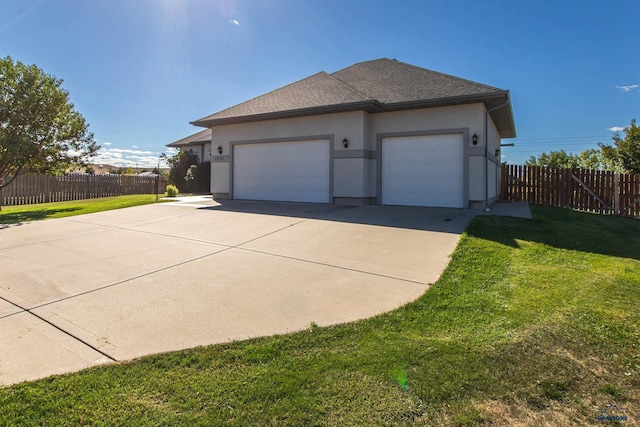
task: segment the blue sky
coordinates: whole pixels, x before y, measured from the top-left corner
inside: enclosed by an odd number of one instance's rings
[[[510,90],[518,135],[515,147],[503,149],[504,161],[519,163],[543,151],[564,149],[575,153],[611,140],[612,128],[628,126],[631,118],[640,118],[640,4],[635,0],[604,1],[422,0],[415,1],[331,0],[0,0],[0,55],[35,64],[62,80],[78,110],[84,115],[102,148],[100,162],[116,165],[152,165],[168,143],[198,131],[189,122],[321,71],[333,72],[358,62],[385,57]]]

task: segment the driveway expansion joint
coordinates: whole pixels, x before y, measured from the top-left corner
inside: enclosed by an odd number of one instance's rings
[[[373,272],[347,267],[316,261],[284,255],[248,248],[236,247],[236,249],[266,255],[303,262],[332,268],[364,274],[374,276],[386,278],[425,286],[429,286],[429,283],[417,281],[399,277],[391,276]]]
[[[35,307],[30,309],[23,307],[13,302],[9,301],[4,298],[0,297],[1,299],[22,310],[21,313],[27,313],[64,334],[86,346],[90,348],[108,359],[113,362],[118,362],[118,360],[112,356],[88,342],[60,327],[51,321],[43,317],[32,311],[39,307]],[[18,312],[11,315],[19,314]]]

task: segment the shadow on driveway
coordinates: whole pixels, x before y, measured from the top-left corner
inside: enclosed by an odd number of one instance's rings
[[[475,217],[480,211],[450,208],[437,208],[398,206],[347,206],[324,204],[283,202],[226,200],[214,200],[212,206],[202,207],[198,209],[207,210],[235,212],[312,219],[358,224],[379,226],[460,234],[464,231],[471,218]]]

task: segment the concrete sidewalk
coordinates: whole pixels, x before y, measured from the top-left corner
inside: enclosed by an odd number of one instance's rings
[[[532,219],[529,203],[525,202],[498,201],[491,204],[488,210],[484,210],[480,212],[480,215],[485,216],[501,216],[519,218],[528,219]]]
[[[378,206],[352,207],[328,205],[226,201],[221,204],[206,197],[30,223],[0,229],[0,331],[0,384],[8,384],[135,358],[143,355],[305,329],[312,321],[321,326],[351,321],[388,311],[419,297],[440,275],[462,232],[476,211]]]

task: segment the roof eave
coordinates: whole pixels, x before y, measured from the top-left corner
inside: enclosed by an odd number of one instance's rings
[[[200,140],[200,141],[180,142],[175,142],[165,145],[169,147],[177,148],[187,146],[206,145],[204,144],[211,142],[208,140]]]
[[[509,91],[501,90],[500,91],[477,94],[438,98],[432,99],[383,104],[375,100],[291,110],[259,114],[213,119],[200,119],[189,123],[198,126],[208,128],[215,126],[278,119],[361,110],[373,113],[445,106],[476,103],[484,103],[487,109],[505,104],[502,108],[490,113],[502,138],[512,138],[516,135],[515,128],[509,95]],[[498,112],[506,110],[501,116]]]
[[[358,102],[306,108],[266,113],[215,119],[202,119],[190,122],[192,125],[209,128],[215,126],[268,120],[297,117],[352,111],[362,110],[370,112],[376,112],[380,110],[381,104],[373,99],[368,101],[362,101]]]

